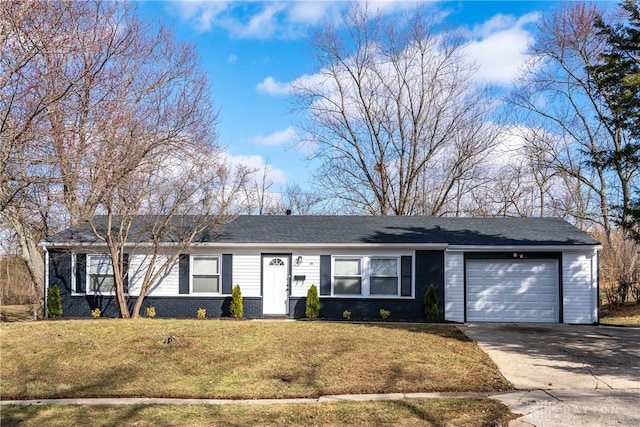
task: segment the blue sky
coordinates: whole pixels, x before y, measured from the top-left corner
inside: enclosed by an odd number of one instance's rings
[[[305,185],[311,166],[304,159],[304,154],[291,147],[296,140],[293,115],[288,113],[289,107],[286,96],[287,84],[306,74],[311,75],[316,71],[306,51],[311,30],[325,21],[336,21],[348,3],[330,1],[250,2],[185,0],[164,2],[147,1],[139,4],[140,14],[150,18],[159,18],[172,26],[178,39],[190,41],[196,45],[204,68],[209,74],[214,99],[220,110],[219,143],[226,147],[230,159],[258,169],[268,163],[272,169],[269,176],[276,188],[294,182]],[[467,51],[480,67],[476,78],[507,89],[514,75],[525,59],[527,45],[532,40],[535,24],[541,15],[559,3],[548,1],[432,1],[425,3],[428,11],[443,17],[446,26],[464,29],[468,40]],[[417,2],[387,0],[369,3],[374,7],[379,7],[383,15],[389,16],[415,6]]]

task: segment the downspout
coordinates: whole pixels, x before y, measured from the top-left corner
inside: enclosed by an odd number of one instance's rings
[[[600,324],[600,315],[599,317],[600,309],[600,256],[599,258],[600,251],[596,249],[595,252],[596,261],[595,270],[596,291],[595,300],[596,298],[595,319],[594,325]]]
[[[43,311],[43,316],[44,318],[48,317],[47,312],[47,305],[49,282],[49,253],[46,246],[43,246],[44,254],[45,258],[44,269],[45,269],[44,274],[44,289],[43,296],[44,294]]]

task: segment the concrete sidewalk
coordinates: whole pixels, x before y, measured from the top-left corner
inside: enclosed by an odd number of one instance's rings
[[[190,399],[168,398],[85,398],[51,399],[15,400],[0,400],[0,406],[13,405],[22,405],[26,406],[33,405],[221,405],[230,404],[241,405],[245,404],[252,405],[291,404],[303,403],[308,404],[330,402],[347,402],[382,401],[412,399],[459,398],[471,398],[478,399],[495,398],[493,393],[435,393],[400,393],[378,394],[360,394],[328,395],[315,398],[255,399],[242,399],[238,400],[224,399]]]
[[[640,426],[640,413],[637,408],[640,401],[640,390],[620,390],[594,389],[592,390],[525,390],[506,394],[490,396],[507,406],[514,413],[523,414],[520,418],[511,421],[508,427],[573,427],[579,427]]]
[[[0,400],[0,406],[17,405],[29,406],[34,405],[215,405],[266,405],[289,404],[320,404],[326,402],[348,402],[381,401],[415,399],[456,398],[494,399],[509,407],[511,411],[523,416],[509,423],[509,427],[598,426],[636,426],[640,424],[637,406],[640,401],[640,390],[601,390],[524,390],[500,393],[401,393],[379,394],[329,395],[316,398],[264,399],[231,400],[227,399],[187,399],[165,398],[88,398],[66,399],[12,400]]]

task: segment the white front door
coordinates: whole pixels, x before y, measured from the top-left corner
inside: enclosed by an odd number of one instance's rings
[[[285,255],[281,256],[263,256],[263,314],[268,315],[288,315],[288,299],[289,257]]]

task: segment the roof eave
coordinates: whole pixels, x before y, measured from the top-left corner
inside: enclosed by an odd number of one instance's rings
[[[380,243],[358,242],[347,243],[333,242],[328,242],[318,243],[314,242],[304,243],[288,243],[284,242],[268,243],[246,242],[241,243],[229,242],[200,242],[190,244],[189,247],[200,248],[211,248],[226,247],[249,248],[288,249],[289,248],[332,248],[336,247],[353,248],[386,248],[390,247],[402,249],[440,249],[444,250],[448,247],[448,243]],[[45,242],[40,242],[40,246],[48,248],[78,248],[105,247],[107,243],[101,242]],[[154,247],[155,243],[144,242],[139,243],[129,243],[124,246],[131,247]],[[159,246],[167,248],[180,246],[180,243],[173,243],[167,242]]]
[[[449,245],[447,249],[451,251],[478,252],[497,251],[509,251],[513,250],[526,251],[538,251],[542,252],[559,251],[594,250],[602,250],[602,245],[581,244],[563,245],[551,245],[548,244],[544,245]]]

